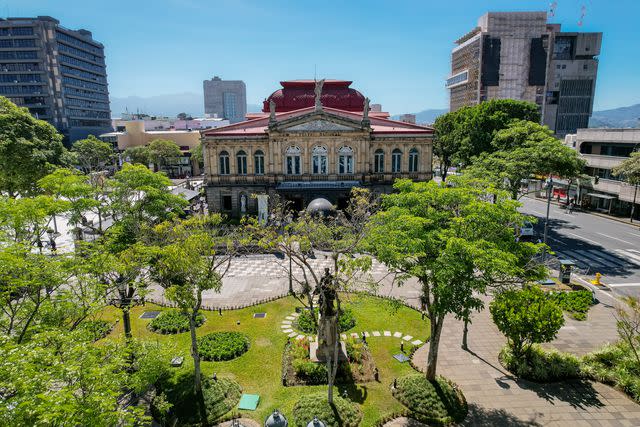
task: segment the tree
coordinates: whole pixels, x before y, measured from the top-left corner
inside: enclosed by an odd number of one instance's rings
[[[481,303],[473,294],[484,294],[488,285],[507,285],[542,277],[544,269],[532,260],[540,247],[530,243],[517,242],[514,238],[514,228],[522,223],[524,218],[517,210],[518,204],[508,198],[505,193],[482,185],[465,185],[455,180],[449,186],[440,186],[434,182],[416,183],[406,180],[398,180],[394,186],[396,193],[383,196],[383,210],[372,218],[368,231],[369,249],[392,270],[399,274],[400,284],[409,277],[416,277],[421,285],[421,297],[430,321],[430,336],[426,375],[429,380],[435,379],[440,338],[446,314],[451,314],[465,319],[471,310],[478,309]]]
[[[547,127],[532,122],[521,120],[514,120],[505,128],[496,132],[492,142],[493,147],[498,150],[492,153],[484,153],[472,159],[472,164],[464,173],[474,178],[484,178],[491,182],[497,187],[508,191],[514,199],[518,199],[522,180],[530,178],[535,175],[552,175],[568,179],[570,186],[572,181],[581,175],[586,163],[575,150],[562,144]]]
[[[623,300],[626,305],[616,308],[616,321],[618,332],[623,341],[628,345],[634,355],[637,362],[640,366],[640,300],[638,297],[630,296],[626,296]]]
[[[147,146],[136,146],[125,149],[123,158],[128,162],[135,164],[141,164],[146,166],[150,163],[149,154],[149,150]]]
[[[178,114],[177,117],[179,120],[193,120],[192,116],[184,112],[182,112]]]
[[[436,140],[434,146],[434,152],[440,157],[440,161],[444,163],[469,165],[473,157],[481,154],[494,152],[497,148],[492,143],[495,133],[504,128],[513,120],[525,120],[539,123],[540,117],[537,105],[527,102],[508,99],[485,101],[477,105],[464,107],[454,112],[448,113],[439,117],[434,125],[436,132]]]
[[[612,173],[616,176],[623,177],[628,184],[635,186],[634,197],[631,210],[630,219],[633,221],[635,209],[638,186],[640,183],[640,151],[634,151],[629,158],[625,160],[620,164],[612,169]]]
[[[490,311],[494,322],[498,328],[506,337],[513,354],[517,358],[528,357],[531,346],[536,343],[548,342],[554,339],[557,333],[564,323],[563,311],[553,301],[549,299],[539,287],[534,285],[526,287],[520,290],[506,290],[497,294],[490,304]]]
[[[152,278],[165,288],[165,297],[174,303],[188,316],[191,341],[191,354],[194,361],[194,391],[197,399],[202,424],[207,425],[207,414],[202,387],[202,378],[196,332],[197,317],[202,305],[202,292],[209,290],[220,291],[223,277],[228,270],[232,258],[238,248],[237,242],[233,242],[228,228],[224,226],[222,216],[216,215],[192,217],[188,220],[162,224],[156,227],[154,239],[156,246],[151,248],[151,259],[150,270]]]
[[[58,214],[69,209],[69,202],[62,200],[57,200],[50,196],[43,195],[39,195],[34,197],[24,197],[20,198],[0,197],[0,241],[7,243],[17,243],[27,245],[36,245],[41,253],[42,247],[42,237],[47,231],[52,215]]]
[[[102,170],[105,166],[111,162],[114,156],[114,151],[112,145],[102,141],[90,134],[86,139],[79,140],[73,143],[72,150],[76,155],[77,163],[85,173],[90,173]]]
[[[27,109],[18,107],[5,97],[0,97],[0,193],[5,193],[12,197],[19,195],[25,196],[36,193],[38,189],[36,183],[38,179],[53,171],[56,167],[69,165],[70,158],[62,143],[62,137],[53,126],[44,121],[33,118]]]
[[[156,139],[151,142],[148,147],[149,157],[150,161],[154,163],[154,171],[158,171],[160,167],[168,165],[177,158],[183,156],[179,146],[174,141],[168,140]]]

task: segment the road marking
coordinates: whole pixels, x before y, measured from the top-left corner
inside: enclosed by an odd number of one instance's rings
[[[597,232],[597,234],[601,235],[608,238],[620,241],[624,243],[630,244],[631,245],[635,245],[634,243],[626,241],[625,240],[602,233]]]
[[[640,283],[620,283],[612,284],[614,283],[610,283],[606,285],[612,287],[640,287]]]
[[[567,233],[582,240],[588,241],[589,242],[593,244],[600,245],[598,246],[602,245],[600,243],[587,238],[574,233],[568,232]]]
[[[548,239],[550,239],[559,243],[563,245],[565,245],[567,244],[562,241],[552,237],[548,236]]]
[[[623,266],[628,264],[626,261],[618,257],[614,259],[614,256],[604,253],[606,252],[595,250],[589,250],[585,252],[592,253],[594,257],[598,257],[616,266]]]
[[[618,249],[615,251],[628,257],[632,259],[626,259],[629,261],[635,264],[640,265],[640,256],[621,249]]]
[[[530,210],[530,212],[532,212],[537,215],[544,216],[545,216],[545,214],[534,210]]]

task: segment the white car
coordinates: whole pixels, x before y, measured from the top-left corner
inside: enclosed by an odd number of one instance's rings
[[[519,237],[528,237],[532,238],[534,235],[534,228],[532,223],[526,220],[520,228],[519,233]]]

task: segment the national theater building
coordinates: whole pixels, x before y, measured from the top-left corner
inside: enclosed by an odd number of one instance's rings
[[[422,181],[432,179],[432,145],[434,132],[432,128],[391,120],[388,113],[370,111],[369,100],[358,91],[350,87],[351,81],[329,80],[317,82],[313,80],[281,81],[282,88],[274,92],[265,100],[262,113],[248,113],[245,121],[218,128],[206,130],[201,132],[204,151],[206,193],[209,209],[214,212],[223,212],[233,217],[257,213],[257,199],[251,195],[266,194],[270,196],[277,194],[291,202],[295,210],[302,210],[314,199],[320,197],[327,199],[340,208],[345,205],[352,187],[366,187],[375,192],[386,193],[391,191],[394,180],[402,177]]]

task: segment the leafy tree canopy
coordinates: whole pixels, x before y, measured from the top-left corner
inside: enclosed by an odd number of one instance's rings
[[[624,177],[625,181],[633,185],[640,184],[640,151],[636,151],[631,153],[630,157],[614,168],[613,169],[613,175]]]
[[[166,164],[172,159],[182,156],[182,153],[179,147],[175,142],[170,140],[156,139],[151,142],[148,147],[149,158],[155,165],[162,165]]]
[[[79,140],[73,143],[72,150],[76,155],[77,164],[87,173],[94,172],[100,170],[111,161],[114,155],[113,147],[109,143],[104,142],[92,135],[90,135],[85,139]]]

